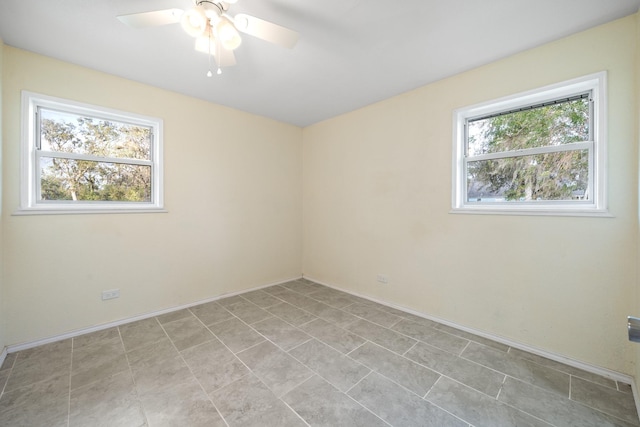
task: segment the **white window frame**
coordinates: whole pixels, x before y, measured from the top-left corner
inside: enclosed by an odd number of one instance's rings
[[[163,158],[162,154],[163,126],[162,119],[107,108],[25,91],[22,91],[22,100],[21,175],[20,173],[21,193],[20,208],[13,214],[67,214],[90,213],[122,213],[165,212],[163,208]],[[151,202],[78,201],[51,201],[43,202],[38,200],[39,186],[39,160],[37,144],[39,136],[38,121],[36,115],[39,107],[66,112],[84,116],[133,124],[152,128],[151,160],[136,162],[151,166]]]
[[[606,122],[607,116],[606,99],[607,75],[605,71],[487,102],[457,109],[453,114],[453,144],[452,213],[532,215],[582,216],[611,216],[607,209],[607,137]],[[592,188],[591,192],[592,200],[584,201],[483,202],[467,202],[467,193],[466,124],[468,120],[539,104],[549,101],[573,96],[587,91],[591,93],[593,122],[592,141],[581,144],[590,151],[589,166],[589,184]],[[545,147],[538,149],[520,150],[512,153],[519,155],[538,154],[549,150]],[[560,151],[553,147],[550,151]],[[474,160],[480,160],[479,155]]]

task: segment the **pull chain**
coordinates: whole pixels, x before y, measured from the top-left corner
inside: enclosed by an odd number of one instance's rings
[[[222,71],[220,65],[221,60],[220,59],[220,44],[218,41],[216,44],[216,49],[217,53],[216,57],[217,65],[218,63],[217,75],[221,75],[222,73]]]
[[[209,29],[208,42],[208,49],[209,53],[208,57],[209,69],[207,73],[207,77],[212,77],[211,64],[211,29]]]

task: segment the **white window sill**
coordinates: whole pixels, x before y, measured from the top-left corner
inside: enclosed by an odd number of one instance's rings
[[[165,208],[153,208],[149,207],[141,208],[92,208],[92,209],[77,207],[79,208],[73,208],[69,207],[64,209],[58,208],[53,209],[49,208],[35,208],[19,209],[13,212],[12,215],[17,216],[40,215],[65,215],[88,214],[127,214],[150,213],[169,213]]]
[[[614,216],[608,210],[586,209],[558,209],[548,208],[544,209],[540,208],[536,209],[518,208],[506,208],[488,207],[475,207],[453,208],[448,212],[452,214],[465,214],[488,215],[509,215],[532,216],[552,216],[575,217],[596,217],[613,218]]]

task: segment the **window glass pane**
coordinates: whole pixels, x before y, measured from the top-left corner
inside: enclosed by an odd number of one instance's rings
[[[468,162],[467,169],[467,202],[519,202],[542,201],[572,201],[588,199],[588,150],[568,151],[526,156]]]
[[[88,201],[147,202],[151,201],[151,166],[85,161],[45,157],[40,157],[41,187],[40,201],[55,200]]]
[[[589,100],[584,98],[555,104],[468,122],[467,156],[474,156],[484,154],[548,146],[555,146],[589,140]]]
[[[40,108],[40,120],[41,150],[48,151],[83,154],[105,157],[126,158],[145,160],[151,160],[151,127],[136,125],[115,121],[82,116],[76,114]]]

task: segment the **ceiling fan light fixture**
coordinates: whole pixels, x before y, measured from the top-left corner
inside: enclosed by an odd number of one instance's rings
[[[216,35],[222,46],[224,48],[228,50],[233,50],[240,46],[242,40],[238,32],[235,27],[230,20],[223,16],[220,20],[216,25]]]
[[[212,35],[206,34],[196,38],[195,45],[195,50],[207,54],[215,54],[215,49],[216,43],[215,39]]]
[[[193,8],[188,10],[182,15],[181,19],[181,23],[182,27],[186,33],[193,37],[198,37],[204,34],[207,28],[208,22],[209,21],[202,6],[197,6]]]
[[[249,19],[244,16],[240,15],[235,17],[233,22],[236,28],[241,31],[245,31],[248,29],[249,25]]]

